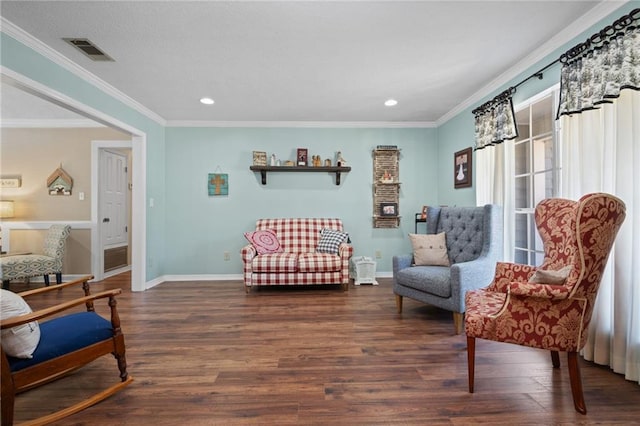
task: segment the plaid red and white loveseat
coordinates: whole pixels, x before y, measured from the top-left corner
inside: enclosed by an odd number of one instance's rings
[[[353,250],[340,219],[332,218],[276,218],[278,219],[257,219],[255,231],[244,234],[251,243],[240,249],[244,268],[243,275],[246,291],[249,292],[252,286],[280,285],[341,284],[344,290],[348,290],[349,276],[349,263]]]

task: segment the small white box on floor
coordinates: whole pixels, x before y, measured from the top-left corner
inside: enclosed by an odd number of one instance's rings
[[[355,272],[355,285],[366,284],[378,285],[378,283],[375,279],[376,266],[376,262],[371,258],[362,256],[360,257],[352,258],[352,262],[354,266]]]

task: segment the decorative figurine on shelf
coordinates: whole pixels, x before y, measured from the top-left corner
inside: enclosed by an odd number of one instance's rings
[[[328,158],[324,160],[324,166],[327,167],[331,167],[331,159]]]
[[[276,156],[275,154],[272,154],[270,160],[270,166],[276,166],[277,163]]]
[[[336,156],[336,166],[339,167],[344,167],[346,166],[346,162],[344,158],[342,156],[341,151],[337,151]]]
[[[386,170],[385,170],[380,180],[381,183],[393,183],[393,178],[391,174]]]
[[[321,167],[322,163],[322,161],[320,155],[316,155],[312,156],[312,161],[313,167]]]

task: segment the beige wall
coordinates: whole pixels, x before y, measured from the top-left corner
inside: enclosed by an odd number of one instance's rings
[[[0,143],[0,176],[21,177],[21,186],[17,188],[0,188],[0,200],[14,200],[15,218],[2,220],[25,222],[34,221],[91,221],[91,140],[130,140],[130,136],[108,128],[2,128]],[[63,270],[64,274],[85,274],[91,272],[91,231],[87,229],[73,229],[67,241]],[[43,241],[47,230],[25,230],[13,229],[10,234],[10,252],[23,252],[42,253]],[[46,180],[60,165],[73,179],[72,196],[52,196],[48,194]],[[79,192],[84,192],[84,201],[79,200]]]
[[[4,200],[14,200],[15,220],[24,221],[47,220],[91,220],[91,140],[130,140],[129,136],[108,128],[46,129],[30,129],[2,128],[1,132],[0,159],[0,175],[5,176],[21,176],[21,188],[0,188],[0,198]],[[46,180],[60,165],[73,179],[72,196],[52,196],[48,194]],[[80,201],[78,196],[80,192],[84,192],[84,201]]]

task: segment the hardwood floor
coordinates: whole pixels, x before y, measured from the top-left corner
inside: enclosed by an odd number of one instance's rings
[[[550,424],[640,424],[640,387],[607,369],[585,361],[580,362],[588,414],[584,416],[574,411],[565,356],[561,357],[561,370],[552,370],[549,352],[477,340],[475,394],[467,392],[466,338],[454,335],[452,314],[405,298],[403,315],[397,315],[390,279],[380,279],[380,286],[352,286],[344,293],[339,286],[254,289],[247,295],[241,282],[167,282],[145,292],[131,294],[128,273],[92,285],[93,291],[116,287],[124,289],[118,305],[126,340],[128,369],[135,382],[116,395],[67,419],[59,424],[94,425],[233,425],[250,424],[383,425]],[[118,371],[114,360],[106,357],[66,378],[17,396],[16,419],[22,421],[70,404],[118,379]],[[52,303],[52,298],[31,301],[33,308]],[[99,313],[107,312],[104,303],[96,306]]]

